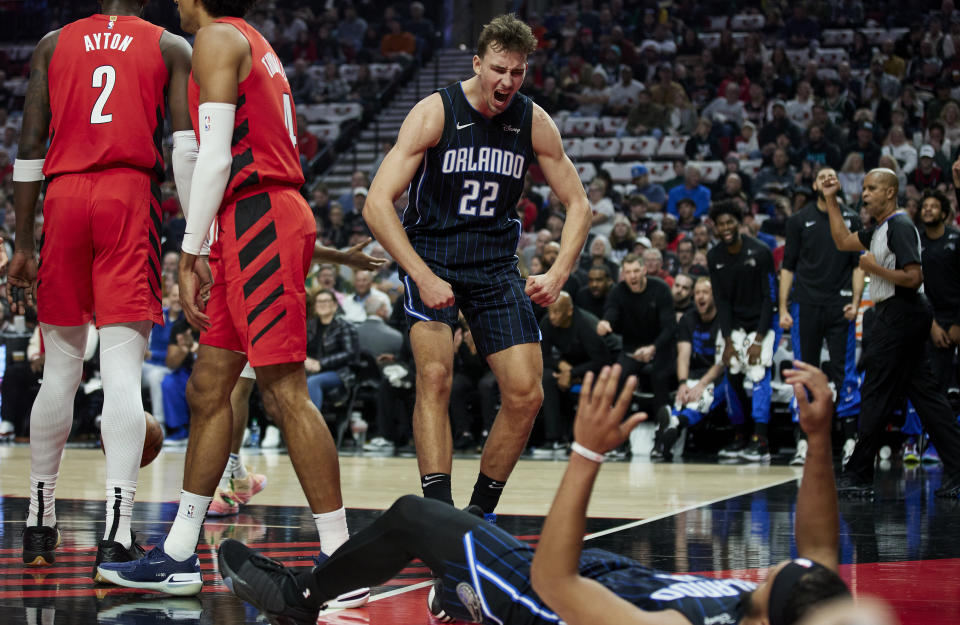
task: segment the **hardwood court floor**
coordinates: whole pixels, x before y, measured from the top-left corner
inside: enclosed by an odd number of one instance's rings
[[[20,562],[20,532],[25,515],[29,452],[26,446],[1,446],[0,451],[0,624],[55,625],[60,623],[141,624],[226,624],[259,622],[256,612],[227,593],[216,570],[214,546],[227,536],[241,540],[290,565],[307,568],[320,545],[287,456],[268,451],[245,457],[250,468],[269,475],[269,485],[237,516],[206,522],[200,552],[206,587],[198,598],[183,599],[92,584],[90,577],[96,542],[102,532],[103,460],[98,449],[67,449],[58,486],[57,513],[65,537],[54,566],[43,570],[23,568]],[[604,467],[589,511],[589,545],[625,554],[653,567],[679,573],[731,574],[750,579],[762,578],[768,566],[793,554],[793,513],[799,470],[787,467],[684,463],[665,465],[638,460],[628,463],[609,463]],[[841,502],[841,571],[856,593],[881,596],[892,603],[904,624],[960,624],[960,502],[935,500],[932,495],[940,480],[940,469],[892,470],[881,472],[876,502]],[[351,529],[362,528],[401,494],[420,491],[414,458],[357,457],[341,457],[342,484]],[[564,461],[521,461],[505,491],[497,524],[524,540],[536,542],[546,512],[565,465]],[[429,571],[415,562],[396,578],[376,589],[368,607],[320,615],[320,624],[408,625],[432,623],[424,607]],[[163,537],[175,513],[183,463],[183,451],[167,450],[141,474],[133,527],[149,544]],[[454,493],[458,504],[465,505],[478,465],[477,459],[457,459],[454,468]]]

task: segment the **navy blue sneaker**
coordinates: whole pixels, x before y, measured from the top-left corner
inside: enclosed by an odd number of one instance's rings
[[[97,575],[100,581],[130,588],[157,590],[171,595],[190,596],[196,595],[202,590],[202,578],[196,553],[184,561],[177,561],[164,552],[161,545],[157,545],[142,558],[128,562],[105,562],[100,564],[97,570]]]
[[[145,549],[137,543],[136,533],[131,531],[131,548],[125,548],[120,542],[109,540],[99,540],[97,553],[93,569],[92,575],[94,582],[101,582],[98,572],[99,564],[110,562],[128,562],[137,560],[144,557],[146,553]]]
[[[344,609],[357,608],[366,604],[370,597],[370,589],[367,587],[363,587],[341,594],[335,599],[328,601],[325,606],[325,609]],[[327,554],[321,552],[313,558],[315,566],[320,566],[330,558]]]

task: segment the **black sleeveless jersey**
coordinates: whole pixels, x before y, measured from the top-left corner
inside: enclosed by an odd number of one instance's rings
[[[530,570],[535,548],[512,537],[496,527],[481,523],[464,535],[466,563],[461,566],[449,562],[444,581],[444,607],[451,607],[448,613],[458,618],[489,625],[508,623],[515,625],[558,625],[560,618],[546,606],[532,588]],[[758,587],[755,582],[729,578],[710,578],[696,575],[668,573],[649,568],[629,558],[600,549],[584,549],[579,557],[578,569],[581,576],[597,581],[615,594],[639,608],[649,612],[677,610],[693,625],[734,625],[740,622],[748,610],[750,593]],[[479,602],[460,592],[460,581],[466,581],[483,599]],[[481,602],[486,609],[470,611],[470,606]]]
[[[531,135],[533,104],[529,98],[518,92],[505,112],[488,119],[477,112],[468,101],[459,82],[438,90],[443,102],[445,119],[442,137],[435,147],[428,149],[410,185],[408,205],[401,220],[414,249],[427,263],[453,269],[466,269],[503,262],[515,265],[515,254],[522,225],[516,212],[526,173],[534,157]]]

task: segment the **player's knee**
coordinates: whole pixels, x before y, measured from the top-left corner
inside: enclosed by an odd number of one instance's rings
[[[198,375],[194,374],[189,377],[186,387],[186,397],[188,404],[191,408],[191,414],[197,412],[194,407],[203,406],[219,406],[229,401],[229,391],[223,391],[224,384],[216,384],[207,376]]]
[[[424,501],[421,497],[412,494],[408,494],[400,497],[393,503],[388,512],[392,517],[396,517],[399,520],[405,520],[414,519],[418,517]]]
[[[452,383],[452,368],[445,363],[437,362],[429,362],[417,368],[417,387],[418,391],[436,394],[449,394]]]
[[[502,392],[502,402],[508,406],[512,412],[533,419],[539,410],[542,404],[544,395],[542,385],[534,383],[526,386],[515,386],[506,392]]]

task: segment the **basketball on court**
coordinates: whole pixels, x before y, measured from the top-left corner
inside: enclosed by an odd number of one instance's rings
[[[155,417],[150,413],[145,411],[146,429],[145,433],[143,450],[140,465],[142,467],[147,466],[155,459],[162,449],[164,440],[164,432],[163,427]]]

